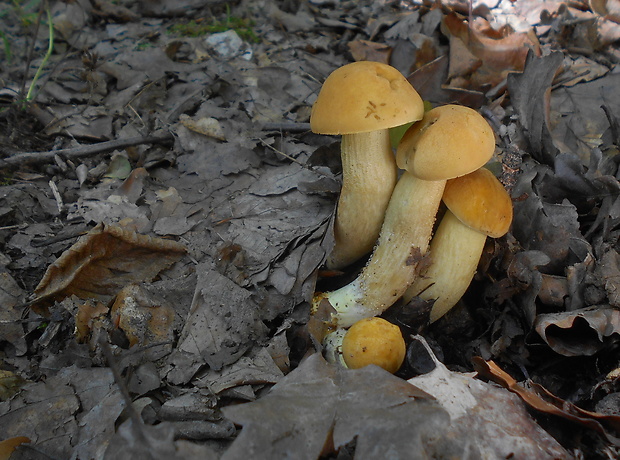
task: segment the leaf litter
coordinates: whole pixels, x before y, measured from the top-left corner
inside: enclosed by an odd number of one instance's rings
[[[4,112],[1,121],[0,251],[0,369],[11,373],[0,406],[2,440],[18,459],[39,452],[60,458],[128,458],[148,454],[155,458],[233,458],[253,452],[257,458],[351,456],[376,459],[392,448],[403,458],[454,456],[487,459],[527,452],[528,458],[606,458],[618,454],[616,425],[573,424],[562,434],[557,419],[528,415],[508,392],[473,377],[481,356],[544,388],[558,407],[570,404],[598,421],[618,411],[617,348],[619,186],[618,182],[617,23],[613,2],[472,2],[402,2],[265,2],[250,0],[229,4],[163,0],[156,2],[54,2],[55,50],[41,80],[31,82],[48,42],[42,27],[37,37],[13,19],[30,11],[10,9],[0,19],[0,30],[13,40],[3,50],[3,105],[18,102],[21,79],[35,86],[36,104]],[[308,303],[317,285],[343,282],[318,271],[333,244],[332,219],[339,183],[336,139],[310,133],[308,123],[311,105],[326,75],[353,58],[386,61],[402,71],[430,104],[457,102],[479,109],[495,127],[498,143],[494,167],[511,187],[516,219],[508,236],[488,243],[475,280],[457,308],[430,328],[410,306],[396,305],[388,315],[410,334],[421,332],[442,358],[431,372],[416,377],[419,349],[410,335],[408,359],[396,378],[374,368],[348,372],[323,362],[307,329]],[[441,382],[448,382],[447,396],[461,395],[472,404],[459,416],[441,395]],[[228,30],[195,36],[181,32],[205,24],[224,25]],[[117,139],[132,139],[131,143],[89,152],[85,146]],[[34,36],[37,46],[26,76],[22,57]],[[112,344],[113,360],[103,352],[101,342]],[[134,403],[126,408],[125,390]],[[533,443],[546,453],[534,455]]]

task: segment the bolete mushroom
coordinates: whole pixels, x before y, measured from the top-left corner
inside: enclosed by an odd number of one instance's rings
[[[477,268],[487,236],[497,238],[506,234],[512,221],[513,211],[510,197],[502,185],[489,170],[482,168],[467,175],[447,181],[443,199],[447,209],[430,244],[431,263],[426,272],[416,279],[403,296],[405,301],[410,301],[414,295],[426,300],[435,299],[430,315],[430,321],[434,322],[452,308],[461,298],[469,286]]]
[[[357,369],[372,364],[379,366],[391,373],[395,373],[401,366],[404,360],[406,352],[406,345],[399,327],[379,317],[371,317],[359,321],[347,330],[339,329],[327,336],[324,342],[326,357],[328,361],[338,363],[350,369]]]
[[[368,61],[361,61],[346,65],[332,72],[325,81],[312,108],[310,123],[313,132],[321,134],[341,135],[342,188],[338,203],[334,228],[335,236],[335,246],[326,263],[328,268],[337,269],[348,265],[371,251],[378,237],[387,205],[397,179],[397,169],[389,138],[389,128],[421,119],[425,110],[421,97],[398,70],[386,64]]]
[[[397,151],[397,164],[405,170],[394,189],[387,209],[378,242],[368,263],[357,278],[347,285],[334,291],[314,294],[312,311],[318,311],[321,302],[328,301],[333,309],[331,317],[325,320],[328,324],[347,327],[364,318],[379,315],[401,297],[414,279],[417,262],[427,250],[435,218],[447,180],[470,173],[484,165],[494,153],[494,134],[488,123],[476,111],[462,106],[448,105],[433,109],[425,114],[423,119],[411,127],[402,138]]]

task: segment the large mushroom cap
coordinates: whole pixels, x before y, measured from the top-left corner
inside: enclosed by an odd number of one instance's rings
[[[405,134],[398,145],[397,154],[397,163],[400,169],[404,169],[421,179],[430,181],[450,179],[467,174],[483,166],[492,157],[495,147],[495,138],[491,127],[481,115],[471,108],[455,105],[444,105],[428,111],[421,120],[413,125]]]
[[[482,168],[467,175],[447,181],[442,199],[448,208],[464,225],[494,238],[500,237],[507,233],[513,218],[513,209],[510,197],[502,185],[489,170]]]
[[[425,110],[422,99],[408,81],[397,69],[385,64],[369,61],[360,61],[343,66],[331,73],[325,81],[313,106],[310,121],[312,131],[316,133],[337,135],[342,134],[354,134],[390,128],[421,119]]]

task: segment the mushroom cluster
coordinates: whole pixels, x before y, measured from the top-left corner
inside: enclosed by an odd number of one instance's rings
[[[491,158],[495,149],[495,137],[492,129],[483,117],[473,109],[457,105],[443,105],[418,116],[423,105],[420,99],[406,117],[399,117],[393,126],[414,122],[405,132],[396,149],[395,166],[384,166],[394,160],[384,119],[390,117],[378,112],[379,107],[396,106],[391,98],[384,104],[377,94],[367,98],[366,91],[354,87],[353,69],[347,67],[355,65],[402,85],[398,71],[387,66],[359,62],[336,70],[327,80],[312,111],[313,130],[332,134],[350,132],[352,127],[327,130],[338,116],[348,120],[347,112],[331,113],[330,125],[321,124],[317,115],[327,113],[321,95],[335,100],[339,95],[333,90],[324,90],[330,78],[341,71],[343,80],[350,82],[346,92],[358,100],[350,112],[359,113],[361,106],[366,106],[363,145],[349,139],[360,134],[344,134],[342,141],[343,173],[343,188],[336,217],[336,242],[334,253],[327,263],[329,268],[342,267],[361,257],[374,247],[367,264],[352,282],[334,291],[314,294],[312,311],[329,311],[328,318],[321,319],[335,331],[327,337],[327,350],[339,349],[332,344],[349,334],[346,329],[357,330],[360,322],[379,315],[402,297],[407,301],[415,296],[435,300],[430,321],[435,321],[456,304],[471,282],[487,236],[498,237],[508,232],[512,217],[512,206],[509,196],[491,172],[482,168]],[[360,194],[355,197],[357,204],[351,205],[354,195],[347,187],[348,183],[361,181],[360,176],[346,171],[345,164],[370,145],[381,146],[381,165],[373,169],[371,156],[365,156],[363,168],[357,165],[355,171],[387,171],[385,179],[373,178],[387,188],[380,193],[355,185]],[[433,228],[442,198],[448,209],[434,235]],[[419,274],[418,264],[429,250],[431,261],[425,273]],[[368,118],[380,120],[384,134],[369,130]],[[359,223],[359,219],[370,219],[372,214],[373,225]],[[343,362],[338,355],[331,354],[331,360]],[[403,171],[396,182],[396,166]]]
[[[389,129],[421,119],[424,113],[423,101],[415,90],[398,70],[386,64],[368,61],[361,61],[346,65],[332,72],[325,81],[312,108],[310,123],[312,131],[319,134],[341,135],[342,188],[337,207],[334,228],[335,245],[326,263],[329,269],[340,269],[359,259],[372,250],[381,229],[386,208],[397,179],[397,168],[390,141]]]

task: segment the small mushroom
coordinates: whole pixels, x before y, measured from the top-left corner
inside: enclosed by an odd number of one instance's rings
[[[361,61],[346,65],[332,72],[325,81],[313,106],[310,121],[312,131],[321,134],[342,135],[341,145],[342,175],[343,184],[338,204],[334,229],[335,235],[335,246],[326,263],[328,268],[337,269],[348,265],[371,251],[378,237],[387,205],[397,179],[397,169],[389,138],[389,128],[421,119],[424,111],[424,105],[419,95],[400,72],[391,66],[377,62]]]
[[[481,167],[491,158],[495,147],[493,131],[483,117],[473,110],[462,106],[446,105],[427,112],[422,120],[412,126],[405,134],[398,147],[397,156],[398,165],[405,170],[394,190],[387,209],[378,242],[368,263],[357,278],[347,285],[334,291],[314,294],[313,311],[326,310],[319,308],[321,303],[327,301],[334,310],[325,322],[340,327],[348,327],[363,318],[379,315],[401,297],[414,280],[417,264],[428,247],[436,214],[444,191],[446,180],[467,174]]]
[[[379,317],[361,319],[347,330],[339,329],[327,336],[324,342],[325,355],[328,361],[340,364],[350,369],[357,369],[372,364],[379,366],[391,373],[395,373],[401,366],[404,360],[406,352],[406,345],[399,327]]]
[[[430,244],[431,264],[423,275],[417,278],[402,298],[408,302],[416,295],[425,300],[435,299],[430,316],[430,321],[434,322],[452,308],[461,298],[471,283],[484,247],[487,236],[497,238],[506,234],[512,221],[513,211],[510,197],[502,185],[489,170],[482,168],[467,175],[447,181],[443,199],[447,209]]]

